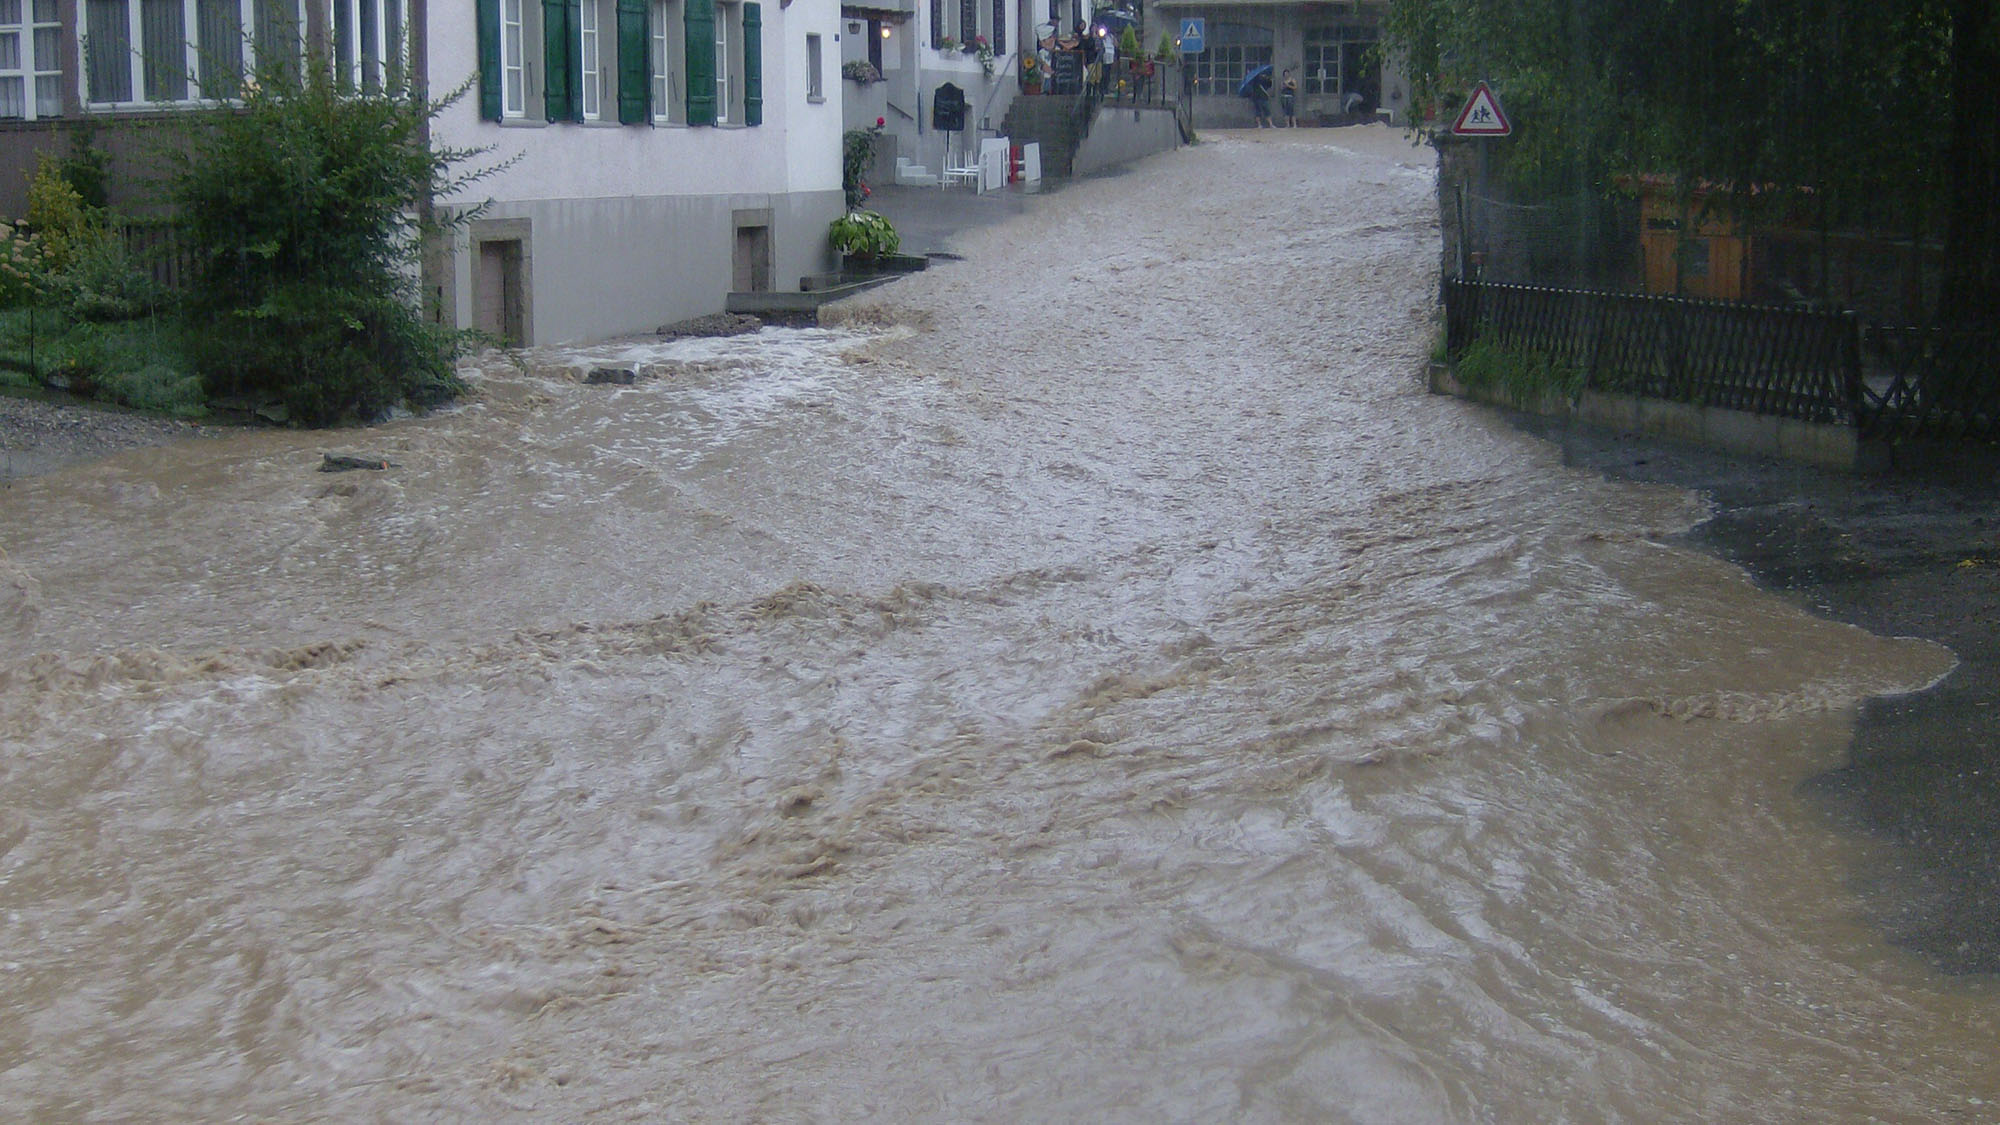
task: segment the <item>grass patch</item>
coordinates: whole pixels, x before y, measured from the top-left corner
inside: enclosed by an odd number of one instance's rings
[[[49,387],[107,403],[174,417],[195,418],[207,414],[201,381],[185,364],[178,327],[172,318],[163,315],[107,322],[77,320],[56,310],[15,308],[0,311],[0,384],[28,387]]]
[[[1525,409],[1550,397],[1573,403],[1584,389],[1585,374],[1581,369],[1556,363],[1543,353],[1505,348],[1483,341],[1476,341],[1465,349],[1453,367],[1453,373],[1460,383],[1473,390],[1500,398],[1516,407]]]

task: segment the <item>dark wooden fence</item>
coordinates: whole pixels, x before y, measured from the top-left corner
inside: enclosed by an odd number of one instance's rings
[[[1553,363],[1582,372],[1586,388],[1859,428],[1867,437],[2000,441],[2000,331],[1959,332],[1864,325],[1851,314],[1710,301],[1446,280],[1446,349],[1454,359],[1477,341],[1543,356]]]
[[[178,229],[169,218],[133,218],[120,221],[116,230],[134,266],[158,285],[170,291],[179,291],[188,281],[192,272],[192,257],[180,238]]]

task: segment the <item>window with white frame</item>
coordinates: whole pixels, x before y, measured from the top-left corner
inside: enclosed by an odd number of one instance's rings
[[[302,46],[302,22],[295,0],[84,0],[81,48],[85,70],[85,102],[98,106],[231,98],[239,92],[244,75],[262,62],[295,65]]]
[[[1380,41],[1380,29],[1372,26],[1331,25],[1306,28],[1304,35],[1303,91],[1308,94],[1337,94],[1357,86],[1363,77],[1358,71],[1366,50]]]
[[[60,31],[56,0],[0,0],[0,118],[30,120],[61,115],[62,109],[60,54]]]
[[[502,113],[504,117],[518,119],[529,117],[529,93],[526,51],[530,41],[528,19],[531,13],[531,0],[500,0],[500,23]]]
[[[715,7],[714,24],[716,46],[714,67],[716,88],[716,124],[722,125],[731,122],[740,64],[731,48],[735,40],[731,26],[740,20],[740,4],[719,2]]]
[[[930,7],[932,48],[962,50],[972,45],[979,37],[987,38],[990,45],[994,40],[987,18],[986,5],[977,0],[932,0]],[[952,43],[950,49],[943,46],[947,42]]]
[[[578,92],[580,100],[577,110],[582,120],[601,120],[603,110],[604,70],[603,29],[604,21],[601,6],[596,0],[582,0],[578,8]],[[615,28],[615,13],[612,18]]]
[[[1274,34],[1270,28],[1238,23],[1210,21],[1203,52],[1189,57],[1196,91],[1204,94],[1234,96],[1242,82],[1255,69],[1272,64]]]
[[[676,84],[680,79],[684,37],[683,12],[679,0],[653,0],[650,16],[651,84],[651,111],[655,120],[660,122],[685,121],[685,106]]]
[[[824,100],[822,49],[822,36],[808,32],[806,36],[807,62],[807,77],[806,92],[809,101],[817,102]]]
[[[404,0],[332,0],[333,57],[341,79],[350,88],[372,93],[399,83],[405,46],[405,23]]]

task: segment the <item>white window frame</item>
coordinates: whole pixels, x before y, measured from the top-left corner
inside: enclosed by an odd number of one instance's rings
[[[731,25],[740,18],[740,5],[733,3],[717,3],[714,7],[714,24],[716,39],[714,66],[716,86],[716,106],[715,125],[725,125],[731,123],[732,96],[740,63],[732,53]]]
[[[580,117],[586,121],[602,120],[604,100],[603,13],[599,0],[581,0],[578,9],[578,84]]]
[[[823,56],[823,40],[821,34],[808,32],[805,37],[807,70],[806,93],[808,102],[816,103],[824,101]]]
[[[667,123],[686,119],[684,103],[676,94],[674,79],[684,65],[684,15],[680,0],[653,0],[651,7],[651,25],[649,29],[652,74],[651,113],[656,123]]]
[[[408,31],[406,0],[331,0],[329,14],[337,72],[348,88],[373,93],[400,79],[403,52]]]
[[[531,94],[526,55],[530,39],[528,18],[537,0],[498,0],[501,26],[502,119],[525,119],[529,117]]]
[[[1375,45],[1381,40],[1380,28],[1372,25],[1332,24],[1306,28],[1302,39],[1305,55],[1301,85],[1304,93],[1318,95],[1346,94],[1353,88],[1355,77],[1345,72],[1346,47],[1356,44]],[[1313,64],[1315,52],[1322,62],[1330,55],[1334,64],[1326,79],[1322,80]]]
[[[20,88],[18,113],[5,112],[5,103],[0,101],[0,119],[31,120],[62,116],[62,82],[59,11],[56,0],[0,0],[0,6],[10,3],[15,6],[14,19],[0,23],[0,60],[5,57],[4,43],[11,36],[14,47],[14,65],[0,67],[0,83],[18,82]],[[45,55],[41,48],[45,44],[49,47]]]
[[[201,0],[179,0],[183,49],[178,60],[159,60],[159,67],[173,66],[185,77],[185,88],[179,97],[152,98],[146,95],[145,0],[123,0],[127,97],[122,99],[93,98],[89,60],[92,0],[79,0],[78,70],[83,76],[81,92],[87,108],[97,110],[197,104],[235,97],[235,83],[260,67],[260,53],[269,54],[275,45],[258,42],[259,6],[273,0],[234,0],[241,45],[240,74],[231,68],[214,90],[204,90],[201,79],[209,67],[201,43]],[[298,58],[303,50],[304,17],[295,0],[276,0],[284,6],[298,37],[278,46],[290,57]],[[378,3],[402,4],[405,0],[374,0]]]

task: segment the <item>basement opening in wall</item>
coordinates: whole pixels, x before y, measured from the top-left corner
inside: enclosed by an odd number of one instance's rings
[[[732,290],[738,292],[763,292],[771,290],[771,242],[768,210],[736,213]]]
[[[526,346],[525,288],[523,242],[517,239],[483,241],[476,243],[474,325],[476,329],[504,340],[509,347]]]

